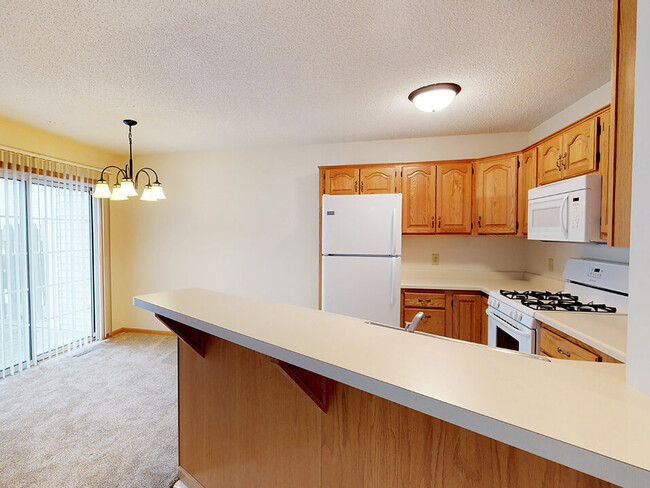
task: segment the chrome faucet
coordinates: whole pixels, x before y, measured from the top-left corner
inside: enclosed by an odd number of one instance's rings
[[[419,323],[424,317],[424,312],[418,312],[413,318],[411,322],[406,322],[406,331],[409,332],[414,332]]]

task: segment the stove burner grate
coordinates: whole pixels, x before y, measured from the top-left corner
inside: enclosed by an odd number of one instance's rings
[[[563,292],[535,291],[525,291],[521,292],[514,290],[500,290],[501,295],[507,298],[520,301],[523,305],[535,310],[546,311],[561,311],[584,312],[615,313],[617,308],[591,302],[587,303],[580,302],[578,296]]]

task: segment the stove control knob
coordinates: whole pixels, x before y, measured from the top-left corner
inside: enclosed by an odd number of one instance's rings
[[[518,313],[518,317],[517,320],[521,321],[522,319],[522,313]]]
[[[498,301],[496,304],[496,308],[499,309],[500,308],[500,304]]]

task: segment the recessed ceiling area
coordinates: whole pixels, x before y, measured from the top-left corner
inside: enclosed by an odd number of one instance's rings
[[[0,6],[0,77],[0,114],[121,153],[126,143],[122,119],[133,118],[140,123],[134,131],[134,151],[152,153],[205,150],[232,147],[271,146],[529,130],[611,79],[612,4],[610,0],[486,1],[332,1],[252,0],[190,1],[32,2],[5,0]],[[406,97],[416,88],[438,82],[457,82],[463,89],[448,108],[435,114],[419,112]]]

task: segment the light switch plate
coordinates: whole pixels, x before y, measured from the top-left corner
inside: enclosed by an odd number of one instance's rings
[[[439,265],[439,254],[432,254],[432,265]]]

